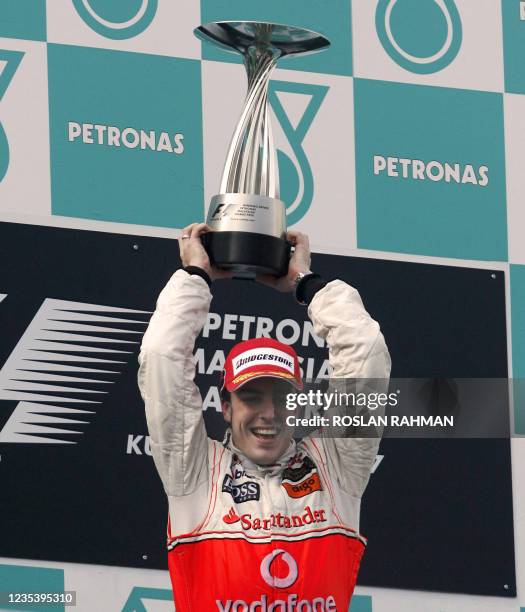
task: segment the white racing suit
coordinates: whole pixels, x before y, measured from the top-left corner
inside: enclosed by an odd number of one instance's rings
[[[229,434],[222,443],[207,438],[202,412],[202,400],[194,379],[194,344],[205,323],[211,299],[210,289],[201,277],[177,270],[161,293],[142,343],[138,381],[144,401],[153,457],[169,501],[168,536],[168,560],[177,611],[247,611],[336,610],[347,612],[366,541],[359,533],[360,501],[379,447],[379,438],[351,438],[307,437],[297,444],[293,441],[276,466],[261,466],[254,464],[233,447]],[[326,339],[334,378],[373,378],[386,380],[390,372],[390,357],[378,325],[365,310],[357,290],[338,279],[329,283],[314,296],[308,310],[316,335]]]

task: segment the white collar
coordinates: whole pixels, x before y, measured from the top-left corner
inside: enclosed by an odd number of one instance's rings
[[[287,467],[292,457],[294,457],[297,452],[297,446],[295,440],[292,438],[288,447],[273,465],[261,465],[254,462],[244,455],[233,443],[233,438],[231,428],[227,428],[223,441],[223,445],[238,456],[245,470],[258,473],[272,475],[280,472],[286,467]]]

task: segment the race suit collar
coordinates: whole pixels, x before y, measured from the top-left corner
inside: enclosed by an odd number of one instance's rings
[[[278,459],[275,464],[267,465],[259,465],[252,461],[241,452],[233,443],[231,428],[228,428],[223,439],[223,445],[238,456],[245,470],[257,473],[261,473],[273,475],[282,471],[288,465],[290,461],[297,453],[296,444],[295,440],[292,437],[290,444],[283,454]]]

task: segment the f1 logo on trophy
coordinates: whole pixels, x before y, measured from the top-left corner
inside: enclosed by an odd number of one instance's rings
[[[271,23],[248,21],[223,21],[202,25],[194,30],[195,35],[228,51],[241,53],[248,76],[248,90],[243,110],[233,135],[226,159],[220,187],[220,193],[212,198],[206,222],[214,231],[203,235],[203,242],[212,263],[218,267],[233,271],[234,277],[252,279],[258,274],[284,275],[287,271],[291,246],[286,240],[286,207],[279,197],[279,176],[276,152],[273,141],[268,108],[268,86],[270,74],[279,58],[320,51],[330,46],[329,40],[317,32],[301,28]]]

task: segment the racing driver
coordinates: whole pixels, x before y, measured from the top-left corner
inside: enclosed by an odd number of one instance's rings
[[[201,394],[194,382],[195,367],[193,355],[195,340],[205,324],[211,300],[211,281],[230,274],[212,267],[199,237],[210,228],[196,223],[186,227],[178,241],[183,268],[176,271],[162,291],[142,343],[138,380],[145,407],[153,457],[169,501],[168,534],[168,563],[177,611],[279,612],[348,610],[366,540],[359,533],[360,502],[379,446],[379,437],[337,437],[314,434],[296,443],[289,428],[285,427],[285,394],[302,386],[298,358],[292,347],[265,337],[238,343],[225,359],[221,394],[223,415],[229,426],[222,444],[207,437],[203,419]],[[296,298],[307,306],[316,334],[327,341],[333,379],[383,379],[386,387],[390,371],[390,357],[378,325],[365,310],[357,290],[338,279],[327,283],[311,272],[308,236],[290,230],[286,236],[295,246],[287,276],[277,279],[262,277],[258,279],[281,291],[295,291]]]

